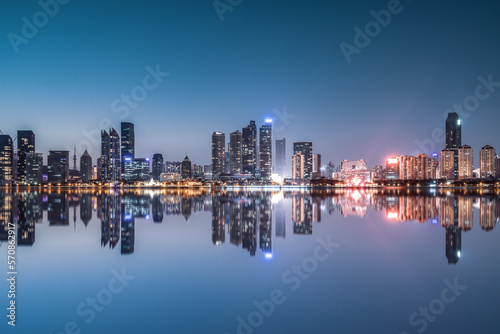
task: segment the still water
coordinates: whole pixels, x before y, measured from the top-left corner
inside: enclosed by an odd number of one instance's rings
[[[1,333],[246,333],[499,333],[497,317],[500,310],[500,235],[495,227],[500,218],[500,197],[498,191],[476,193],[463,190],[358,190],[296,192],[250,191],[212,193],[199,190],[180,191],[90,192],[0,192],[0,258],[3,277],[9,278],[8,255],[9,224],[14,225],[16,241],[15,258],[15,327],[8,325],[10,283],[3,279],[0,285]]]

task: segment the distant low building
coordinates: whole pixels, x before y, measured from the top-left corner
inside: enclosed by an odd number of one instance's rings
[[[181,179],[181,174],[177,173],[162,173],[160,176],[160,182],[171,182],[180,181]]]

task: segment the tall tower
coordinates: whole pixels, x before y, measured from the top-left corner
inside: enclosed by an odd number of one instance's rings
[[[83,182],[89,182],[92,178],[92,159],[87,150],[86,149],[80,159],[80,164],[81,178]]]
[[[35,153],[35,134],[30,130],[19,130],[17,134],[18,163],[17,164],[17,178],[20,183],[26,183],[26,159],[28,153]]]
[[[276,142],[276,156],[275,173],[279,175],[283,178],[286,176],[286,140],[287,139],[283,138],[281,139],[277,139]]]
[[[480,151],[480,178],[496,177],[496,153],[494,148],[486,144]]]
[[[313,174],[313,143],[311,142],[296,142],[294,143],[293,144],[293,154],[300,153],[304,155],[304,178],[307,179],[311,179]]]
[[[0,185],[10,185],[13,180],[13,159],[14,155],[13,150],[13,143],[12,139],[9,135],[5,135],[1,134],[0,137]]]
[[[467,145],[464,145],[460,147],[459,152],[459,164],[458,162],[459,170],[459,178],[460,180],[465,179],[469,179],[473,177],[473,151],[471,147]]]
[[[73,154],[74,169],[72,169],[76,171],[77,169],[77,162],[76,149],[76,145],[74,145],[74,156]]]
[[[100,176],[99,174],[100,179],[104,181],[109,179],[109,159],[110,143],[110,139],[109,135],[105,130],[101,130],[101,154],[100,163],[101,167],[100,172],[101,170]]]
[[[257,153],[257,132],[256,128],[255,121],[250,121],[250,124],[246,127],[242,129],[242,174],[248,174],[255,175],[255,171],[257,167],[257,161],[256,157]]]
[[[109,132],[110,144],[109,158],[109,162],[108,177],[110,177],[110,180],[116,181],[121,179],[121,174],[120,143],[120,138],[117,132],[114,128],[111,128]]]
[[[272,119],[266,119],[265,124],[260,128],[259,155],[259,166],[261,173],[262,178],[271,178],[272,168]]]
[[[454,179],[458,179],[458,149],[462,146],[461,141],[461,121],[457,113],[449,113],[446,122],[446,149],[450,149],[454,151]]]
[[[230,134],[230,171],[231,175],[238,175],[242,174],[242,134],[240,131],[236,131]]]
[[[216,130],[212,135],[212,171],[214,180],[220,176],[220,175],[224,173],[225,167],[225,134]]]
[[[124,161],[132,161],[135,157],[135,137],[134,124],[129,122],[122,122],[121,125],[121,172],[124,173],[125,171],[125,165]]]
[[[152,166],[152,176],[153,180],[158,181],[160,180],[160,176],[164,171],[164,167],[163,158],[162,154],[155,154],[153,155]]]

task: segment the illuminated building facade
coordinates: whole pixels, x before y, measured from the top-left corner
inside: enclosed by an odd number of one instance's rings
[[[230,159],[230,175],[242,175],[242,134],[240,131],[236,131],[230,134],[230,143],[229,147]]]
[[[292,178],[295,179],[304,179],[305,171],[305,158],[303,154],[301,153],[295,153],[292,157]]]
[[[20,183],[25,184],[27,180],[26,179],[26,163],[27,153],[35,153],[35,134],[30,130],[19,130],[17,133],[17,154],[18,158],[17,165],[17,181]]]
[[[245,174],[254,175],[257,168],[257,130],[256,126],[255,121],[250,121],[250,124],[246,127],[242,129],[242,173]]]
[[[448,114],[446,121],[446,149],[452,150],[454,154],[453,175],[453,179],[458,179],[458,149],[462,146],[461,141],[461,121],[457,113],[453,112]]]
[[[42,184],[43,180],[43,153],[28,153],[26,159],[26,183],[31,185],[35,185]]]
[[[391,179],[395,180],[396,179],[400,179],[399,170],[399,161],[397,157],[389,158],[386,162],[386,179]]]
[[[225,135],[221,132],[217,131],[212,134],[212,168],[213,178],[215,179],[219,178],[221,174],[225,173]]]
[[[294,142],[293,145],[293,154],[301,153],[304,157],[304,179],[311,179],[313,174],[313,143],[311,142]]]
[[[480,151],[480,178],[488,178],[496,176],[496,152],[494,148],[488,145],[483,147]]]
[[[69,151],[50,151],[47,160],[47,174],[49,183],[64,183],[69,177]]]
[[[471,147],[467,145],[464,145],[460,147],[459,152],[459,178],[460,180],[467,179],[471,179],[473,176],[473,151]]]
[[[453,180],[454,178],[454,151],[450,149],[446,148],[446,149],[442,150],[440,154],[440,174],[441,178],[445,178],[448,180]]]
[[[10,185],[13,180],[13,143],[12,138],[8,135],[0,135],[0,185]]]
[[[272,132],[272,120],[268,118],[259,130],[259,165],[261,177],[268,180],[271,176],[272,170],[272,145],[273,141]]]

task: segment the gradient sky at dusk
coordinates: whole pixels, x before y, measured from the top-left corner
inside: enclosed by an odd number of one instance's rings
[[[419,148],[414,140],[430,139],[433,129],[444,127],[443,112],[475,93],[479,75],[500,82],[499,3],[492,1],[401,1],[402,11],[358,54],[354,54],[349,65],[339,47],[340,42],[354,43],[354,26],[362,28],[373,19],[369,11],[387,9],[387,1],[283,1],[245,0],[220,20],[211,1],[143,1],[139,2],[75,0],[61,6],[58,13],[26,44],[21,44],[17,55],[8,39],[9,31],[21,35],[22,16],[31,20],[40,7],[36,1],[9,1],[2,2],[0,34],[0,130],[14,138],[18,129],[33,129],[36,135],[36,150],[46,155],[49,149],[64,149],[86,142],[83,132],[98,132],[100,120],[110,119],[118,130],[121,119],[110,107],[113,101],[142,83],[148,65],[171,74],[123,119],[136,124],[136,156],[150,156],[154,153],[162,153],[165,160],[181,161],[187,153],[193,163],[209,164],[211,155],[211,133],[216,130],[224,131],[228,142],[230,133],[247,125],[250,119],[256,120],[259,127],[267,117],[275,118],[275,138],[286,137],[288,147],[288,168],[291,164],[291,147],[293,141],[312,141],[316,153],[322,154],[323,162],[365,158],[370,166],[381,163],[390,155],[415,153]],[[500,151],[499,123],[500,86],[489,97],[480,103],[479,108],[463,119],[462,142],[473,147],[478,168],[478,150],[487,143]],[[284,110],[293,117],[285,125],[273,110]],[[89,150],[94,160],[100,149],[91,144]],[[434,152],[444,148],[444,143],[437,143]]]

